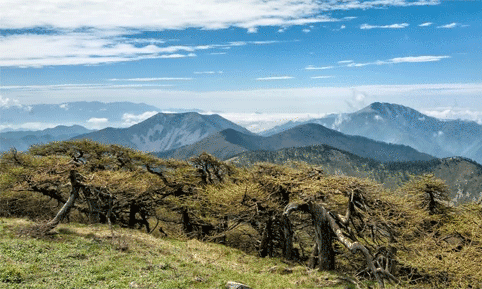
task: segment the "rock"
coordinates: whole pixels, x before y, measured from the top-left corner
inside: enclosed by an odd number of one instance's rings
[[[252,289],[252,288],[246,285],[236,282],[232,281],[228,281],[226,285],[226,289]]]
[[[285,274],[289,274],[293,272],[294,271],[290,268],[283,268],[276,266],[269,268],[267,271],[271,273]]]

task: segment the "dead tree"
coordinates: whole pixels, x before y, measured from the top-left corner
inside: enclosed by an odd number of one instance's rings
[[[368,268],[377,280],[380,288],[384,288],[383,277],[393,281],[397,279],[389,272],[382,268],[376,268],[374,264],[373,258],[369,250],[363,245],[357,241],[349,229],[349,225],[354,212],[355,206],[352,193],[348,206],[346,215],[342,216],[331,212],[321,205],[310,201],[300,204],[290,204],[286,206],[283,215],[288,219],[289,215],[294,211],[300,211],[311,214],[311,216],[315,230],[315,244],[313,250],[312,260],[309,262],[314,265],[318,263],[320,270],[333,270],[335,266],[335,253],[333,249],[333,241],[337,240],[353,253],[361,252],[365,257]],[[288,238],[292,240],[293,234],[291,228],[284,230],[292,234]],[[285,244],[290,247],[292,242]],[[349,239],[345,232],[351,235]],[[315,259],[317,254],[318,260]],[[284,223],[289,225],[289,222]]]

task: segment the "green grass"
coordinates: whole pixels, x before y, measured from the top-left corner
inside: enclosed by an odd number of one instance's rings
[[[334,273],[312,270],[300,265],[289,265],[276,258],[259,258],[225,246],[193,240],[186,241],[155,237],[135,230],[129,230],[116,228],[114,239],[106,226],[99,225],[63,224],[58,227],[53,235],[41,238],[34,238],[24,235],[19,235],[19,231],[34,224],[24,219],[12,219],[2,218],[0,222],[0,288],[126,288],[138,286],[137,288],[225,288],[227,281],[235,281],[243,283],[254,288],[314,288],[318,287],[341,288],[351,288],[352,285],[342,280],[343,276]]]

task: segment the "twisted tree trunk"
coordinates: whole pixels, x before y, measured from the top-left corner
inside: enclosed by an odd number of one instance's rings
[[[81,182],[83,177],[75,170],[71,170],[69,176],[72,188],[70,196],[66,203],[62,207],[56,215],[51,221],[46,224],[44,228],[45,232],[49,232],[57,226],[70,211],[79,195],[80,191],[84,186]]]
[[[320,205],[312,202],[301,204],[289,204],[285,209],[283,215],[287,218],[291,212],[298,210],[311,214],[316,233],[315,237],[316,241],[310,263],[314,268],[316,261],[316,255],[318,255],[318,265],[321,270],[333,270],[335,263],[335,256],[333,248],[333,242],[335,238],[353,253],[361,252],[365,257],[368,267],[378,282],[380,288],[384,288],[384,283],[382,278],[386,278],[392,280],[397,280],[394,276],[382,268],[376,268],[374,264],[372,256],[367,248],[358,242],[352,242],[345,236],[338,222],[344,227],[348,226],[353,208],[353,195],[348,206],[347,213],[345,217],[333,214]],[[292,235],[288,237],[292,239]]]

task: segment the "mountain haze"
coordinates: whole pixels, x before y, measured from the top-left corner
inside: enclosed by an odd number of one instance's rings
[[[80,102],[69,102],[58,104],[46,104],[24,105],[19,105],[7,107],[0,107],[0,124],[5,126],[26,123],[68,124],[78,124],[87,125],[91,119],[105,119],[111,124],[123,124],[126,120],[126,114],[139,115],[148,111],[161,111],[156,107],[142,103],[122,102],[115,102],[107,103],[95,101],[91,102],[84,101]]]
[[[22,151],[28,150],[31,145],[38,144],[44,144],[48,143],[52,141],[58,141],[67,140],[78,135],[87,133],[92,131],[90,130],[78,125],[71,126],[58,126],[56,127],[38,131],[20,131],[8,132],[0,133],[0,151],[6,151],[12,148]]]
[[[230,128],[247,134],[251,134],[248,130],[229,121],[216,114],[210,115],[203,115],[196,112],[188,112],[186,113],[159,113],[144,121],[127,128],[108,128],[75,137],[77,139],[85,138],[108,144],[118,144],[144,151],[165,151],[194,143],[217,132]]]
[[[219,158],[224,159],[231,157],[238,153],[246,151],[263,150],[277,150],[282,148],[307,146],[324,144],[353,153],[359,156],[372,158],[382,162],[395,161],[428,160],[433,159],[430,155],[421,153],[409,147],[401,145],[393,145],[371,140],[364,137],[346,135],[318,124],[304,124],[272,136],[266,137],[252,135],[248,135],[232,130],[226,130],[206,138],[194,144],[171,151],[159,154],[162,157],[171,157],[181,159],[185,159],[199,154],[203,152],[207,152]]]
[[[425,115],[411,108],[395,104],[376,102],[354,113],[340,114],[335,114],[319,119],[312,119],[302,123],[290,122],[264,132],[265,136],[273,135],[301,124],[316,123],[350,135],[357,135],[388,143],[401,144],[412,147],[421,152],[440,157],[463,156],[482,163],[482,125],[470,121],[456,120],[442,120]]]

